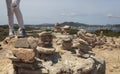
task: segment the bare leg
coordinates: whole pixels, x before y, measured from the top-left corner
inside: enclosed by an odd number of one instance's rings
[[[24,25],[23,17],[19,7],[20,1],[21,0],[12,0],[12,8],[14,12],[18,22],[19,28],[24,29],[25,28]]]
[[[8,14],[7,12],[8,17],[8,21],[9,23],[8,24],[10,29],[11,27],[13,29],[14,20],[12,19],[14,19],[13,12],[11,6],[12,0],[6,0],[7,10]]]
[[[19,27],[18,32],[18,37],[24,37],[26,34],[23,20],[23,17],[19,7],[20,1],[21,0],[12,0],[12,9],[14,12],[18,22]]]
[[[24,37],[26,34],[24,24],[22,15],[19,7],[20,1],[21,0],[6,0],[6,2],[8,13],[9,29],[10,27],[9,31],[9,35],[10,37],[14,37],[14,31],[13,27],[14,21],[14,13],[16,17],[18,22],[19,28],[18,32],[18,36]]]
[[[9,36],[12,37],[14,37],[14,27],[13,29],[14,21],[14,13],[13,13],[11,5],[12,1],[13,0],[6,0],[7,11],[8,19],[9,32]]]

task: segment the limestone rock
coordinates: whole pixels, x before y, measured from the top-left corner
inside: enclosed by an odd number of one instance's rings
[[[100,63],[99,63],[92,58],[84,59],[73,56],[72,55],[70,52],[65,52],[62,56],[61,54],[61,59],[56,63],[54,64],[53,62],[53,65],[47,65],[44,61],[43,64],[45,63],[46,65],[43,66],[45,67],[49,70],[49,74],[63,74],[61,73],[65,74],[63,73],[67,74],[65,73],[72,74],[105,74],[104,71],[104,69],[102,72],[101,68],[105,69],[104,68],[105,65]]]
[[[73,43],[73,47],[76,48],[81,49],[79,50],[85,53],[89,53],[87,52],[92,51],[92,47],[90,47],[90,45],[85,41],[81,39],[74,39]]]
[[[40,39],[37,38],[31,37],[30,36],[27,40],[29,44],[30,48],[35,49],[36,48],[38,44],[38,40]]]
[[[62,42],[62,49],[67,50],[71,50],[72,48],[72,39],[68,37],[67,37],[63,39]]]
[[[70,32],[71,27],[67,25],[66,24],[63,28],[63,34],[69,34]]]
[[[0,74],[16,74],[11,60],[7,59],[3,59],[5,60],[0,60]]]
[[[88,42],[90,46],[91,45],[93,47],[96,45],[94,43],[97,41],[96,36],[96,35],[89,33],[87,33],[84,29],[80,29],[82,30],[78,31],[77,36],[78,34],[78,37]]]
[[[85,63],[80,66],[75,67],[75,74],[92,74],[91,71],[95,69],[95,61],[92,59],[88,58],[88,59],[85,60],[87,61],[83,62]]]
[[[35,51],[34,53],[33,49],[29,49],[21,48],[14,48],[12,51],[15,56],[19,59],[20,59],[25,62],[29,62],[29,61],[33,60],[33,59],[35,55]]]
[[[40,40],[38,45],[42,47],[52,47],[52,45],[53,35],[51,33],[47,32],[43,32],[39,34],[40,38],[39,37]]]
[[[54,31],[57,32],[62,32],[62,31],[61,27],[59,23],[56,23],[54,26]]]
[[[92,74],[105,74],[106,66],[105,60],[103,60],[103,58],[96,56],[91,56],[91,57],[95,62],[96,66],[95,71],[94,70]]]
[[[57,37],[53,39],[53,47],[57,50],[61,49],[64,50],[72,50],[72,44],[73,46],[72,39],[71,37],[67,35],[68,36],[64,35],[59,35],[61,36],[55,36]]]
[[[92,50],[91,45],[88,43],[90,42],[81,38],[74,37],[66,35],[59,35],[54,38],[52,34],[47,32],[43,32],[38,35],[40,36],[34,37],[29,37],[17,39],[6,40],[6,46],[11,43],[13,42],[14,43],[15,41],[15,45],[14,46],[11,46],[11,48],[7,47],[6,48],[6,49],[10,48],[8,49],[12,50],[14,57],[15,55],[14,61],[12,58],[12,63],[14,64],[16,72],[19,74],[105,74],[105,62],[103,59],[96,57],[98,56],[92,55],[91,56]],[[85,38],[92,39],[91,37],[95,35],[87,33],[84,31],[83,30],[82,34],[85,34]],[[80,57],[76,56],[74,52],[71,50],[78,50],[78,53],[83,57]],[[59,50],[57,49],[61,49],[65,52],[62,53],[58,52],[55,52]],[[69,27],[68,32],[70,29]],[[10,70],[13,71],[13,70],[14,69]],[[93,39],[92,41],[94,41]],[[5,70],[4,68],[3,70]],[[14,47],[15,46],[15,49]]]
[[[14,47],[19,48],[30,48],[30,46],[28,42],[27,38],[20,38],[19,40],[18,38],[16,42],[15,40]]]
[[[38,53],[43,54],[52,54],[56,51],[55,50],[54,48],[46,48],[37,46],[37,48],[36,48],[38,52]]]

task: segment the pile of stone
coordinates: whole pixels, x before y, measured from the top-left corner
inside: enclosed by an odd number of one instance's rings
[[[101,30],[100,36],[96,36],[95,34],[88,33],[83,29],[81,29],[77,34],[79,38],[85,41],[92,47],[96,47],[100,49],[106,49],[111,50],[115,48],[119,48],[118,49],[120,48],[119,42],[115,41],[115,38],[111,37],[108,37],[104,36],[102,31]]]
[[[52,43],[53,35],[51,33],[47,32],[43,32],[39,34],[40,38],[39,39],[39,46],[44,47],[52,47]],[[40,42],[41,42],[41,43],[40,44]]]
[[[100,38],[104,40],[104,44],[97,46],[96,47],[100,49],[107,50],[119,49],[120,47],[120,43],[117,41],[116,41],[115,37],[105,37],[104,36],[105,40],[102,38]],[[102,40],[102,42],[103,42],[103,41]]]
[[[106,49],[109,50],[113,50],[114,48],[117,49],[115,48],[119,49],[120,47],[120,43],[117,41],[116,41],[115,37],[107,37],[103,35],[103,31],[102,30],[99,36],[97,36],[94,34],[86,33],[86,31],[82,29],[78,32],[78,37],[79,37],[87,42],[88,42],[88,44],[92,47],[93,47],[106,50]]]
[[[33,36],[29,36],[25,38],[21,38],[5,39],[3,43],[8,46],[12,47],[11,50],[14,57],[10,57],[11,61],[12,60],[16,74],[105,74],[105,61],[102,59],[97,57],[93,51],[91,45],[88,41],[81,38],[80,37],[74,38],[70,35],[67,35],[68,32],[69,33],[70,28],[71,27],[67,27],[68,29],[63,31],[66,33],[66,34],[59,34],[61,35],[54,34],[47,32],[43,32],[39,34],[35,37]],[[81,36],[80,34],[79,36]],[[91,36],[90,38],[92,38]]]
[[[69,35],[71,28],[70,26],[66,25],[62,26],[58,23],[57,22],[54,26],[54,32],[57,33],[61,33],[67,35]]]
[[[82,74],[105,74],[104,70],[103,72],[102,69],[105,69],[105,61],[104,63],[103,59],[97,57],[93,51],[92,52],[92,47],[84,40],[79,38],[75,39],[72,39],[72,37],[67,35],[58,35],[60,36],[56,36],[58,37],[52,40],[54,40],[53,46],[56,50],[61,52],[60,49],[65,50],[64,52],[64,54],[68,56],[67,57],[63,55],[61,55],[62,59],[61,57],[62,62],[63,60],[62,61],[63,57],[65,57],[64,60],[66,60],[66,64],[67,66],[66,66],[61,70],[63,70],[63,74],[65,69],[66,70],[69,72],[66,72],[65,70],[65,74],[67,73],[72,74],[77,74],[75,73]],[[86,60],[90,62],[86,62],[86,64],[85,64],[81,66],[82,67],[78,66],[78,62],[82,61],[81,59],[80,61],[80,58],[84,59],[84,64]],[[91,72],[89,71],[96,68],[98,68],[96,72],[92,71]],[[72,56],[75,55],[73,56],[77,55],[78,56],[74,57],[74,59],[72,59]],[[74,61],[74,65],[73,62],[72,60],[76,60],[75,59],[75,58],[77,59],[75,63]],[[93,64],[98,64],[95,66],[91,65]],[[74,53],[72,54],[74,55],[71,55],[70,52]],[[97,72],[99,69],[99,71],[101,70],[101,72]],[[99,64],[100,66],[100,67],[98,66]],[[89,69],[87,68],[88,66],[89,68]],[[66,51],[67,49],[67,52],[65,52]],[[69,54],[68,52],[69,50]],[[67,67],[67,69],[65,68]],[[79,58],[79,61],[78,60]],[[80,66],[80,63],[79,64]]]
[[[61,33],[62,31],[62,29],[59,23],[56,23],[54,26],[54,31],[57,32]]]
[[[37,55],[42,54],[50,54],[54,52],[55,52],[55,50],[51,48],[52,49],[47,48],[52,46],[52,34],[45,32],[41,32],[43,33],[40,33],[38,38],[32,37],[33,36],[24,38],[16,38],[3,40],[5,41],[3,43],[7,45],[9,45],[13,47],[12,50],[12,54],[13,52],[14,57],[9,57],[13,62],[13,64],[17,74],[40,74],[45,72],[46,74],[44,67],[42,67],[41,62],[42,61],[38,58],[39,56]],[[10,42],[14,42],[12,44],[8,43]]]
[[[93,47],[97,44],[94,42],[97,42],[96,35],[95,34],[87,33],[84,29],[80,29],[80,32],[79,30],[77,34],[79,38],[85,40],[87,42],[89,42],[87,43]]]
[[[66,25],[62,28],[63,30],[62,29],[63,33],[64,34],[69,34],[70,32],[71,27],[67,25]]]

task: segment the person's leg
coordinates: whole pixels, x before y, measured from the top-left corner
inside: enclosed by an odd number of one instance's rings
[[[20,1],[21,0],[12,0],[12,7],[18,22],[19,28],[18,32],[18,36],[25,36],[26,35],[25,30],[23,18],[22,14],[19,7]]]
[[[24,29],[25,28],[24,25],[23,17],[19,7],[20,1],[21,0],[12,0],[12,6],[15,13],[15,15],[17,19],[19,27]]]
[[[14,13],[12,10],[12,7],[11,6],[12,0],[6,0],[7,11],[8,19],[9,32],[9,36],[12,37],[14,37],[14,26],[13,28],[14,22],[14,15],[13,17]]]

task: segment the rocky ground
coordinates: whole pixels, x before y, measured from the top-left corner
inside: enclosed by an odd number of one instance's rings
[[[15,38],[11,39],[7,38],[3,41],[0,44],[0,74],[15,74],[16,72],[15,68],[14,70],[13,61],[9,58],[14,58],[13,54],[17,56],[18,59],[22,60],[22,64],[20,61],[17,63],[21,63],[21,64],[17,66],[20,66],[19,70],[17,70],[18,73],[16,74],[40,74],[38,73],[45,74],[104,74],[105,66],[104,59],[106,62],[106,74],[120,74],[120,60],[119,56],[120,48],[120,38],[112,38],[112,41],[110,37],[106,37],[107,41],[108,40],[105,44],[101,45],[96,45],[93,49],[92,47],[93,52],[88,52],[91,51],[91,46],[90,46],[84,41],[80,39],[80,41],[79,40],[78,38],[77,42],[78,41],[77,43],[75,38],[75,41],[74,39],[72,40],[69,38],[64,37],[64,35],[56,35],[56,39],[55,39],[53,44],[53,48],[49,48],[52,50],[48,50],[43,44],[45,44],[38,40],[40,36],[41,37],[45,38],[40,34],[37,36],[29,37],[22,39]],[[30,54],[35,60],[37,60],[37,66],[40,66],[37,69],[30,65],[26,65],[26,61],[27,62],[31,63],[31,57],[28,56],[28,53],[28,51],[29,52],[33,54],[32,50],[28,50],[29,49],[37,49],[39,56],[37,54],[37,59],[34,57]],[[77,47],[84,50],[82,50],[82,56],[81,54],[81,50],[79,50],[78,49],[79,53],[74,52],[76,51],[71,51],[70,48],[77,50],[75,47]],[[51,37],[47,37],[49,38],[45,37],[47,38],[49,45],[51,45],[51,43],[49,43]],[[20,42],[24,42],[23,43],[22,45],[16,44]],[[22,68],[21,65],[26,66],[27,66],[26,68]],[[24,54],[24,53],[24,49],[28,49],[26,50],[25,51],[27,54]],[[73,42],[74,47],[72,47],[71,42]],[[21,50],[21,52],[19,53],[15,51]],[[25,69],[29,67],[33,68],[31,69],[33,70],[29,69]],[[19,54],[21,54],[21,53],[25,55],[25,56]],[[91,54],[94,53],[95,53],[95,55]],[[50,36],[50,34],[46,34],[48,35]],[[38,41],[36,44],[36,40]],[[32,64],[34,63],[32,60]],[[37,48],[34,47],[38,46],[37,47]],[[55,50],[53,49],[54,47],[55,49]],[[63,41],[60,40],[62,39]],[[115,43],[113,42],[115,41]],[[80,44],[78,43],[80,42]],[[70,49],[67,49],[68,48]],[[12,52],[13,51],[15,52]],[[100,57],[102,58],[99,58]]]
[[[1,74],[16,74],[14,73],[21,74],[104,74],[105,68],[105,63],[103,59],[98,58],[98,57],[93,55],[87,54],[84,55],[84,58],[78,56],[72,51],[70,50],[77,50],[73,48],[71,44],[72,44],[72,40],[67,36],[59,36],[59,38],[54,40],[53,46],[54,47],[50,48],[45,47],[52,44],[49,41],[51,41],[51,35],[48,33],[42,33],[41,35],[40,33],[40,38],[45,38],[46,38],[46,39],[40,39],[39,38],[29,37],[29,36],[25,38],[11,38],[13,39],[6,38],[1,44],[1,48],[2,48],[0,52],[1,52],[0,57],[1,55],[0,68],[1,66],[0,70]],[[81,45],[85,48],[82,48],[82,49],[86,48],[90,49],[92,49],[85,45]],[[39,44],[39,39],[40,41],[40,43]],[[38,41],[37,43],[34,42]],[[46,36],[44,37],[44,34]],[[47,40],[48,40],[47,43],[46,40]],[[83,44],[85,44],[84,41]],[[88,52],[87,49],[86,52]],[[48,38],[47,38],[46,37],[50,37]],[[43,42],[41,41],[42,40],[43,40]],[[45,44],[44,41],[44,40],[45,40]],[[57,44],[56,42],[57,40]],[[36,46],[37,44],[37,48]],[[13,67],[14,65],[14,69]],[[50,36],[47,36],[48,35]]]
[[[97,47],[93,48],[93,51],[98,55],[104,58],[106,62],[106,74],[120,74],[120,44],[119,45],[119,47],[118,48],[109,46],[107,47],[104,45],[103,44],[103,48],[99,48]],[[118,43],[120,43],[120,40],[120,38],[116,38],[114,37],[115,42]],[[110,39],[110,37],[107,37],[107,39]],[[114,45],[114,44],[113,43],[113,45]]]

